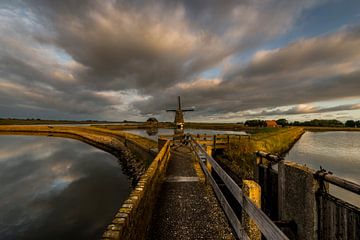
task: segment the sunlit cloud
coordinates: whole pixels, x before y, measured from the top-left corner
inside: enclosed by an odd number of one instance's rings
[[[319,6],[324,7],[335,3],[319,0],[290,1],[282,0],[256,1],[208,1],[206,5],[199,1],[102,1],[88,0],[77,2],[66,0],[60,2],[54,1],[30,0],[26,1],[5,1],[0,4],[0,93],[0,110],[7,116],[50,117],[60,118],[122,120],[126,119],[143,120],[150,115],[166,120],[163,110],[173,105],[175,96],[182,95],[185,106],[196,106],[197,111],[189,115],[189,119],[198,120],[202,118],[238,120],[245,118],[244,112],[263,108],[265,115],[273,109],[297,106],[294,110],[308,114],[316,113],[319,109],[314,103],[324,101],[339,101],[351,97],[359,97],[360,57],[360,26],[355,22],[348,22],[330,32],[305,34],[308,29],[301,29],[301,22],[312,20],[303,18],[304,14],[308,14]],[[298,36],[290,42],[286,39],[287,34]],[[330,108],[343,105],[335,102]],[[349,5],[358,3],[350,1]]]

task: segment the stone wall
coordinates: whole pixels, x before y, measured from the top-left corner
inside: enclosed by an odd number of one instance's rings
[[[138,159],[141,159],[147,166],[151,164],[152,160],[156,157],[157,153],[157,149],[147,149],[140,145],[134,141],[129,139],[125,139],[124,142],[125,146],[130,149],[130,151],[134,153]]]
[[[103,235],[102,239],[111,240],[125,239],[128,240],[140,240],[145,238],[147,230],[152,214],[161,185],[161,184],[164,179],[166,169],[170,156],[170,141],[167,141],[153,161],[145,173],[140,179],[137,185],[128,198],[124,203]]]

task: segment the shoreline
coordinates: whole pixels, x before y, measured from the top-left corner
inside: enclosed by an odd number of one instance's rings
[[[5,125],[0,127],[0,135],[22,135],[37,136],[58,137],[72,139],[80,141],[102,150],[111,154],[117,158],[125,174],[129,176],[132,180],[134,185],[140,177],[146,170],[149,164],[149,162],[139,158],[132,153],[126,145],[119,138],[131,140],[145,149],[150,149],[157,145],[150,140],[142,138],[136,135],[125,133],[115,132],[107,130],[103,130],[92,127],[66,126],[47,126],[25,125]]]

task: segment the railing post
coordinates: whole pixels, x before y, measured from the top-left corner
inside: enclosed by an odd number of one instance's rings
[[[213,148],[216,149],[216,140],[217,136],[215,134],[213,137]]]
[[[212,146],[206,146],[206,151],[209,156],[212,156]],[[212,167],[209,161],[207,159],[206,164],[206,165],[210,173],[211,173],[212,169]]]
[[[243,188],[242,188],[244,195],[246,195],[260,210],[261,208],[261,187],[255,181],[251,180],[243,180]],[[244,227],[247,234],[251,240],[261,240],[261,232],[254,221],[246,214],[244,210],[242,212],[242,223]]]

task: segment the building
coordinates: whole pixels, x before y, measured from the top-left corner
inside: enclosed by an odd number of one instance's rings
[[[152,117],[150,118],[146,121],[146,125],[150,127],[158,127],[158,120],[156,118]]]
[[[276,122],[275,120],[267,120],[265,121],[266,127],[279,127],[279,126]]]

